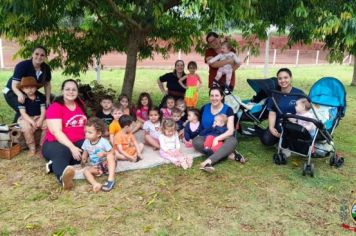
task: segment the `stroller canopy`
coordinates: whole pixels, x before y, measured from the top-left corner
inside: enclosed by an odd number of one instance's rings
[[[273,78],[263,79],[247,79],[247,82],[249,85],[256,93],[255,99],[262,100],[260,99],[266,98],[271,96],[271,92],[272,90],[276,90],[278,86],[277,79],[276,77],[271,77]]]
[[[318,104],[328,106],[338,107],[342,116],[344,116],[346,109],[346,91],[342,83],[337,79],[333,77],[323,77],[315,83],[314,84],[311,88],[309,93],[309,97],[312,102]]]

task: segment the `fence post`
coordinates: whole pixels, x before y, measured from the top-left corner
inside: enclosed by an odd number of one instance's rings
[[[264,77],[267,78],[268,74],[269,57],[269,47],[270,35],[268,32],[268,36],[267,39],[265,43],[266,44],[265,47],[265,56],[264,71]]]
[[[246,65],[249,65],[250,57],[250,50],[248,50],[247,53]]]
[[[2,40],[0,37],[0,68],[3,69],[4,67],[4,62],[3,51]]]
[[[352,55],[350,53],[349,58],[348,65],[351,65],[352,59]]]
[[[278,50],[274,49],[273,62],[272,64],[275,65],[276,59],[276,51]]]
[[[296,61],[296,66],[298,66],[299,62],[299,52],[301,51],[297,50]]]
[[[317,49],[316,60],[315,64],[318,65],[319,57],[319,49],[318,51]]]
[[[181,60],[181,50],[179,50],[178,55],[178,60]]]

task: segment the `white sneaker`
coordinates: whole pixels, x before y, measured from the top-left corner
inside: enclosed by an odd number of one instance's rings
[[[45,165],[45,170],[46,174],[48,174],[52,172],[53,172],[52,167],[52,162],[53,164],[52,160],[49,160]]]
[[[62,183],[64,191],[65,190],[71,190],[74,186],[73,182],[73,178],[75,174],[75,171],[73,167],[71,166],[67,166],[64,170],[60,179]]]

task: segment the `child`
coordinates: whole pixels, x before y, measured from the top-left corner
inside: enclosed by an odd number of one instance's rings
[[[113,107],[112,111],[112,115],[114,119],[113,120],[110,124],[109,127],[109,131],[110,141],[111,145],[114,145],[114,137],[119,131],[120,133],[121,128],[119,123],[119,119],[123,114],[124,113],[123,106],[120,104],[115,104]]]
[[[183,136],[184,122],[181,120],[182,116],[182,111],[175,107],[172,110],[172,117],[173,121],[177,122],[176,123],[176,125],[178,133],[179,138],[181,139]]]
[[[129,97],[125,94],[121,94],[118,99],[119,103],[122,105],[124,114],[132,116],[136,115],[134,113],[134,109],[130,101]]]
[[[185,99],[177,99],[175,103],[175,107],[182,111],[181,118],[182,122],[183,120],[184,125],[184,127],[187,121],[187,111],[186,104],[184,100]]]
[[[160,148],[159,140],[160,130],[161,125],[160,124],[160,113],[158,108],[156,107],[152,107],[149,111],[149,120],[145,121],[144,125],[143,126],[143,130],[145,131],[144,140],[146,143],[154,148],[154,150],[159,150]]]
[[[104,191],[108,191],[112,190],[115,184],[114,178],[115,172],[115,160],[114,156],[112,152],[112,147],[106,139],[101,137],[104,132],[105,132],[106,128],[105,122],[103,120],[96,117],[91,117],[87,122],[85,128],[85,140],[81,148],[82,148],[83,152],[82,157],[82,162],[85,163],[89,156],[89,162],[90,166],[84,168],[84,175],[88,181],[88,182],[92,184],[93,190],[95,193],[100,191],[101,189]],[[99,176],[108,171],[109,175],[108,180],[103,186],[95,180],[95,176]]]
[[[107,95],[106,95],[101,98],[100,105],[102,109],[96,113],[96,117],[97,117],[104,120],[107,126],[111,125],[110,124],[113,120],[114,119],[112,115],[113,99],[111,96]]]
[[[140,129],[144,123],[148,120],[149,112],[149,111],[152,107],[152,102],[151,98],[149,94],[145,92],[144,92],[139,95],[136,111],[137,125],[138,125]]]
[[[137,143],[136,139],[133,134],[132,131],[134,127],[134,121],[132,117],[128,115],[125,114],[120,117],[119,122],[122,129],[121,130],[116,136],[115,134],[115,145],[122,156],[123,157],[118,159],[121,160],[127,160],[132,162],[136,162],[142,159],[143,159],[142,154],[142,153],[144,146],[142,143]]]
[[[188,121],[184,129],[184,137],[183,142],[184,142],[186,147],[192,147],[192,142],[193,138],[194,138],[199,135],[199,134],[202,130],[202,128],[199,120],[200,114],[199,115],[199,110],[195,108],[193,108],[188,110]]]
[[[215,62],[217,61],[228,60],[234,60],[234,61],[237,65],[241,64],[240,60],[232,50],[232,45],[228,42],[223,42],[221,48],[221,53],[209,60],[208,63],[210,65]],[[231,88],[230,84],[233,71],[232,65],[230,64],[226,64],[218,69],[215,79],[215,81],[219,81],[223,74],[227,75],[226,76],[226,88]]]
[[[175,106],[175,101],[174,97],[170,96],[168,96],[166,100],[166,103],[164,107],[160,110],[162,114],[162,118],[165,119],[173,118],[172,117],[172,110]]]
[[[44,95],[37,91],[38,85],[34,77],[23,77],[19,86],[19,89],[26,95],[25,100],[23,104],[18,104],[18,108],[21,116],[18,120],[18,123],[21,128],[21,131],[24,135],[25,140],[27,145],[29,149],[28,156],[35,156],[36,152],[36,144],[34,135],[37,129],[41,131],[41,142],[42,144],[43,132],[46,128],[44,120],[45,116],[45,108],[46,100]]]
[[[188,66],[189,74],[184,76],[178,80],[180,81],[179,82],[182,87],[186,88],[185,96],[184,99],[187,107],[190,108],[195,108],[197,104],[198,98],[198,88],[200,88],[202,84],[202,82],[198,74],[195,73],[197,69],[197,63],[194,61],[189,61]],[[186,80],[186,87],[183,83],[184,80]]]
[[[312,112],[311,109],[311,105],[309,101],[305,98],[301,98],[296,101],[295,109],[296,111],[296,115],[298,115],[304,117],[315,119],[315,117]],[[313,138],[316,132],[316,127],[314,123],[300,119],[291,119],[291,121],[300,125],[307,129],[311,136]]]
[[[160,156],[170,161],[178,167],[182,167],[184,169],[191,168],[193,162],[192,158],[187,156],[180,152],[180,143],[178,135],[176,128],[176,123],[171,119],[167,119],[162,121],[162,132],[159,137],[160,147]]]
[[[218,143],[214,145],[214,139],[218,136],[226,132],[227,130],[227,116],[224,114],[219,114],[214,117],[214,123],[212,127],[202,130],[199,135],[202,136],[206,136],[204,144],[204,148],[207,155],[211,155],[212,153],[217,151],[223,144],[223,141],[219,141]]]

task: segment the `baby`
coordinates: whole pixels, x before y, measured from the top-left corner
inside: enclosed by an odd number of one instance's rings
[[[240,59],[237,56],[233,51],[232,53],[232,47],[230,43],[228,42],[223,42],[221,48],[221,53],[214,57],[209,60],[208,63],[210,65],[213,63],[218,61],[229,60],[233,59],[236,64],[240,65],[241,63]],[[218,69],[215,79],[215,81],[219,81],[224,73],[226,76],[226,87],[229,88],[230,86],[233,70],[232,65],[230,64],[226,64]]]
[[[205,129],[199,133],[200,136],[205,136],[204,148],[207,155],[211,155],[212,153],[217,151],[223,144],[223,141],[218,141],[218,143],[214,145],[214,139],[218,136],[226,132],[227,130],[227,116],[224,114],[219,114],[214,117],[214,123],[212,127]]]
[[[309,118],[315,119],[315,117],[312,112],[311,109],[311,105],[309,101],[305,98],[301,98],[296,101],[295,109],[296,111],[296,115]],[[316,127],[313,122],[307,121],[300,119],[290,119],[290,121],[298,124],[302,126],[306,129],[307,129],[311,136],[312,137],[314,136],[316,131]]]

